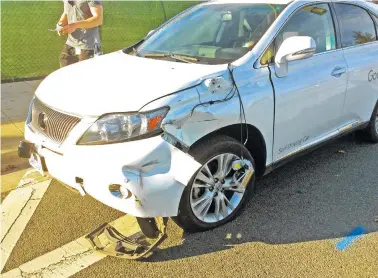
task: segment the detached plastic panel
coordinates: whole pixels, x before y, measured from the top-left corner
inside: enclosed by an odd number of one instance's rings
[[[153,238],[149,238],[143,233],[141,229],[131,229],[125,231],[126,235],[122,233],[113,226],[107,223],[102,225],[85,237],[90,241],[90,242],[95,250],[101,253],[120,258],[135,260],[145,256],[151,252],[167,238],[166,233],[166,228],[167,218],[156,218],[156,221],[147,221],[152,225],[150,228],[156,228],[157,232]],[[139,227],[141,227],[140,223],[141,219],[138,219]]]

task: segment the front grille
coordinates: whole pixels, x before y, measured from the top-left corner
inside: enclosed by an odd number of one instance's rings
[[[64,141],[69,133],[76,125],[80,120],[80,118],[64,114],[50,108],[45,105],[39,100],[35,98],[32,108],[31,125],[38,131],[57,143],[60,144]]]

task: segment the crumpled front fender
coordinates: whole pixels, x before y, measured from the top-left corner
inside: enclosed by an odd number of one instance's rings
[[[159,137],[159,140],[154,140],[156,145],[142,156],[130,163],[122,167],[122,171],[124,178],[123,184],[133,195],[135,205],[139,206],[139,210],[145,213],[132,214],[139,217],[176,216],[183,191],[193,175],[202,165],[196,161],[189,155],[183,152]],[[127,211],[114,203],[111,206],[126,212]]]

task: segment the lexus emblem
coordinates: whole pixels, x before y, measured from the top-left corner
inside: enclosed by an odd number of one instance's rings
[[[38,124],[42,130],[45,130],[47,127],[47,122],[48,118],[46,114],[43,112],[39,114],[38,117]]]

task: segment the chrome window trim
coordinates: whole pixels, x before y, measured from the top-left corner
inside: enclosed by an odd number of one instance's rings
[[[310,59],[313,58],[327,54],[334,53],[339,51],[343,51],[343,49],[339,48],[340,49],[335,49],[319,53],[314,54]],[[267,67],[270,65],[271,66],[276,64],[274,63],[270,63],[265,65],[260,65],[260,67],[255,69],[259,69]]]
[[[373,44],[378,44],[378,40],[375,41],[362,44],[355,45],[342,48],[342,50],[346,50],[355,48],[367,46]]]

